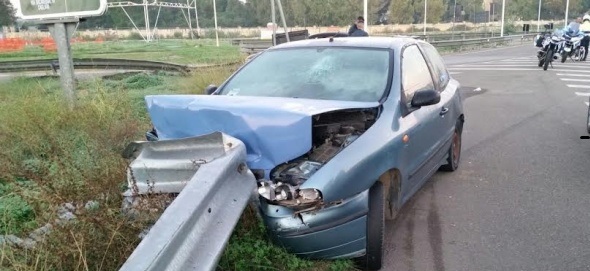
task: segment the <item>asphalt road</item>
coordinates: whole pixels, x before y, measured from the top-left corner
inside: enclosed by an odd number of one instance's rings
[[[383,270],[457,271],[464,270],[590,270],[590,140],[582,140],[579,136],[588,135],[585,124],[590,90],[590,62],[574,63],[571,59],[564,63],[557,62],[547,72],[537,67],[532,43],[524,46],[444,56],[453,77],[462,82],[466,117],[463,135],[462,155],[459,170],[453,173],[438,173],[405,205],[396,221],[387,222],[385,264]]]

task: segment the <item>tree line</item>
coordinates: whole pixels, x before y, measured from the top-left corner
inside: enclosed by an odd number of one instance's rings
[[[281,0],[288,26],[327,26],[332,25],[341,26],[351,24],[356,17],[363,14],[363,0]],[[253,27],[264,26],[271,21],[271,9],[270,0],[247,0],[245,4],[239,0],[216,0],[218,27]],[[369,0],[369,23],[405,24],[422,23],[424,18],[424,0]],[[427,23],[451,22],[454,14],[458,21],[487,22],[488,18],[482,0],[427,0]],[[79,29],[114,28],[132,28],[133,24],[126,15],[126,11],[138,27],[143,27],[144,23],[143,7],[125,7],[125,11],[120,8],[110,8],[104,16],[88,19],[80,24]],[[149,11],[152,28],[158,16],[158,28],[181,27],[188,26],[186,10],[166,8],[151,7]],[[506,0],[506,20],[536,20],[539,0]],[[565,15],[566,0],[542,0],[541,18],[545,20],[562,20]],[[201,28],[214,28],[213,5],[212,0],[197,0],[199,24]],[[0,0],[0,25],[10,25],[14,23],[13,11],[9,0]],[[590,0],[570,0],[569,9],[569,15],[573,18],[581,15],[590,9]],[[386,21],[377,22],[379,12],[385,7],[388,11]],[[501,1],[496,0],[494,15],[499,19],[501,10]],[[195,14],[191,11],[190,15],[193,20],[193,27],[196,27]],[[186,3],[186,0],[166,0],[170,2]],[[277,23],[280,19],[277,6]],[[453,12],[455,5],[457,9]],[[141,0],[131,0],[137,2]]]

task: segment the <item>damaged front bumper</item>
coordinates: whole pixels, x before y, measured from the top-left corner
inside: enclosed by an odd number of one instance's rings
[[[271,237],[275,243],[284,247],[290,252],[304,258],[317,259],[333,259],[358,257],[365,254],[366,244],[366,221],[369,208],[368,201],[368,190],[353,197],[317,210],[306,212],[301,212],[282,206],[268,203],[266,199],[260,197],[260,211],[267,229],[272,232]]]

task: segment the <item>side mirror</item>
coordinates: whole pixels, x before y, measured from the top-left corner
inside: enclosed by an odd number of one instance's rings
[[[439,91],[427,89],[426,90],[422,90],[415,92],[411,102],[412,107],[418,107],[431,105],[439,103],[441,99]]]
[[[205,92],[207,95],[211,95],[212,94],[216,91],[218,87],[212,84],[208,86],[207,86],[205,90]]]

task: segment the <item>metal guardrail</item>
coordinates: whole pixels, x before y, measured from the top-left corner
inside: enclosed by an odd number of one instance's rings
[[[485,38],[493,38],[500,37],[500,33],[499,30],[494,32],[489,31],[487,32],[463,31],[455,31],[454,33],[444,32],[439,32],[429,33],[425,35],[421,32],[407,33],[379,33],[373,34],[370,36],[382,36],[384,37],[397,35],[414,36],[427,41],[452,40],[468,39]],[[265,41],[259,38],[235,38],[230,40],[230,43],[235,46],[239,46],[241,42],[250,43],[260,41]],[[522,32],[517,32],[511,35],[523,35],[532,34],[532,31],[528,33]],[[265,40],[269,42],[273,41],[270,38]]]
[[[122,156],[134,159],[130,166],[129,175],[131,182],[136,183],[135,194],[147,194],[149,190],[158,193],[180,193],[160,217],[122,267],[121,271],[139,271],[214,270],[235,227],[243,211],[256,192],[256,181],[254,176],[245,164],[246,158],[246,147],[240,140],[218,132],[207,135],[184,139],[134,143],[129,145]]]
[[[485,45],[491,43],[495,46],[500,44],[513,43],[516,41],[523,41],[535,36],[537,34],[525,34],[521,35],[515,35],[500,37],[495,37],[471,39],[445,40],[433,41],[428,41],[434,46],[438,48],[458,47],[463,48],[469,46]],[[241,53],[253,54],[261,52],[273,46],[271,40],[241,40],[239,43]],[[414,36],[418,39],[425,40],[423,36]]]
[[[122,69],[145,70],[157,70],[174,71],[184,73],[188,73],[191,69],[184,65],[173,64],[169,63],[150,61],[122,59],[99,58],[89,58],[85,59],[73,59],[75,69]],[[0,72],[38,71],[53,70],[55,73],[59,67],[59,63],[57,59],[45,59],[43,60],[6,61],[4,62],[0,62]]]
[[[512,44],[518,41],[522,42],[527,41],[535,36],[537,34],[526,34],[524,35],[517,35],[501,37],[480,38],[476,39],[463,39],[459,40],[439,41],[430,41],[429,43],[438,48],[453,47],[475,46],[482,45],[486,45],[490,44],[493,46],[497,46],[503,44]]]

